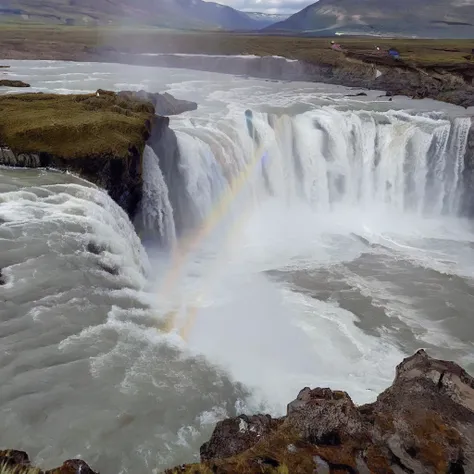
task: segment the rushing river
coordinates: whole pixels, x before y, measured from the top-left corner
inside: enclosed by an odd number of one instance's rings
[[[463,185],[464,156],[471,119],[464,110],[431,101],[416,102],[397,97],[390,101],[374,90],[365,97],[346,97],[358,91],[320,84],[275,82],[202,72],[106,64],[41,61],[2,61],[12,66],[7,75],[32,83],[32,91],[80,92],[104,89],[145,89],[199,102],[199,109],[170,119],[178,139],[179,155],[171,170],[165,170],[151,143],[146,149],[144,199],[135,223],[131,223],[125,213],[101,190],[71,175],[43,170],[0,169],[0,265],[5,282],[0,287],[0,446],[26,450],[39,465],[50,468],[71,457],[82,457],[103,474],[144,474],[198,458],[199,446],[207,440],[217,420],[239,413],[265,411],[279,416],[303,386],[327,386],[348,391],[357,403],[370,401],[393,380],[395,364],[422,346],[433,356],[452,359],[474,372],[474,235],[472,223],[458,216],[465,197]],[[245,118],[245,109],[253,110],[251,124]]]

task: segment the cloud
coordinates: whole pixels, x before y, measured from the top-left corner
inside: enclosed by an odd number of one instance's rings
[[[268,13],[280,13],[291,14],[296,12],[315,2],[316,0],[261,0],[213,0],[243,11],[256,11]]]

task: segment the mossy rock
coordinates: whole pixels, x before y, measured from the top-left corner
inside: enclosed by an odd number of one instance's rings
[[[66,159],[82,158],[96,156],[104,156],[118,158],[125,158],[129,156],[129,150],[133,148],[142,151],[149,134],[150,121],[154,115],[154,105],[141,100],[121,97],[112,92],[100,91],[94,94],[72,95],[63,95],[36,93],[0,96],[0,139],[3,145],[22,153],[45,153]]]

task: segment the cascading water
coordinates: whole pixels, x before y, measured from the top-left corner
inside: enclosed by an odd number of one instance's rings
[[[159,159],[151,147],[147,145],[145,148],[143,158],[143,165],[145,172],[143,175],[143,195],[140,208],[136,220],[136,224],[143,241],[158,239],[162,245],[167,246],[173,243],[176,237],[175,226],[173,216],[173,209],[169,199],[168,190],[160,168]]]
[[[341,208],[375,209],[424,215],[457,214],[461,204],[464,157],[471,120],[467,118],[443,119],[392,111],[384,114],[371,111],[343,111],[327,107],[291,117],[259,113],[254,114],[253,123],[261,143],[255,143],[248,134],[244,116],[231,118],[219,127],[185,121],[176,127],[180,153],[178,170],[185,186],[181,191],[187,198],[186,211],[195,225],[204,221],[227,188],[232,187],[246,170],[250,172],[246,178],[246,199],[251,199],[255,206],[271,196],[290,205],[303,205],[316,212],[327,212]],[[156,227],[165,226],[159,232],[173,236],[174,228],[168,201],[153,200],[149,212],[168,216],[168,220],[159,222]],[[150,161],[150,175],[156,174],[156,162]],[[163,190],[163,180],[157,179],[154,184]],[[152,189],[152,183],[147,183],[147,189]]]
[[[11,69],[42,92],[128,88],[164,91],[198,102],[200,109],[160,122],[145,149],[143,202],[134,228],[125,213],[107,194],[70,175],[43,170],[0,169],[0,426],[0,445],[27,451],[33,462],[47,471],[69,458],[81,457],[102,474],[147,474],[199,458],[199,447],[208,440],[216,422],[239,413],[284,415],[286,404],[305,386],[346,390],[357,404],[371,401],[392,382],[394,366],[423,345],[431,356],[455,361],[474,373],[473,279],[474,245],[472,221],[457,217],[457,213],[474,215],[474,165],[470,119],[457,117],[467,112],[445,105],[396,97],[391,102],[369,90],[365,98],[347,97],[348,90],[322,84],[275,82],[181,70],[172,71],[113,64],[34,61],[9,62]],[[250,128],[242,103],[253,109]],[[413,113],[395,111],[391,108],[409,108]]]

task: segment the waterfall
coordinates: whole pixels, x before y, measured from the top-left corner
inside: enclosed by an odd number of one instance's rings
[[[175,128],[177,153],[172,154],[177,162],[161,170],[159,159],[148,146],[145,155],[145,186],[142,207],[142,221],[145,229],[154,231],[161,241],[168,242],[185,232],[191,231],[207,218],[226,193],[231,193],[233,201],[244,200],[258,206],[268,199],[275,199],[288,205],[303,205],[315,212],[331,212],[340,207],[413,213],[420,216],[429,215],[458,214],[462,206],[464,159],[471,122],[470,118],[450,118],[424,114],[414,115],[399,111],[381,112],[324,107],[294,116],[253,113],[254,140],[249,134],[243,110],[218,123],[185,120],[177,121]]]
[[[171,245],[174,241],[176,237],[175,227],[173,215],[173,210],[169,198],[168,188],[165,182],[160,166],[159,159],[152,148],[148,144],[145,148],[143,158],[143,195],[136,221],[137,230],[143,240],[158,240],[162,245],[167,246]]]

